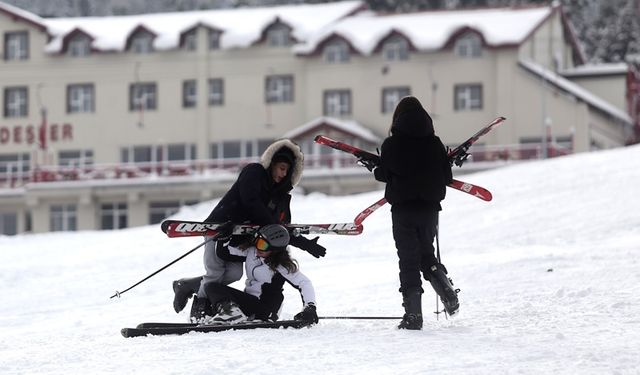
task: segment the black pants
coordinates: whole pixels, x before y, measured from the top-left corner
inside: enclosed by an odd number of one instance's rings
[[[228,286],[217,283],[209,283],[205,285],[205,292],[211,304],[214,308],[220,301],[229,300],[237,303],[244,314],[248,317],[252,316],[256,319],[265,320],[270,320],[274,321],[278,319],[278,311],[283,301],[283,297],[282,293],[276,293],[265,299],[256,297],[245,292]]]
[[[438,210],[422,207],[418,205],[393,205],[392,212],[393,234],[399,260],[400,291],[404,293],[417,289],[422,291],[421,271],[426,276],[430,267],[438,263],[434,253],[433,241],[436,234],[438,218]]]

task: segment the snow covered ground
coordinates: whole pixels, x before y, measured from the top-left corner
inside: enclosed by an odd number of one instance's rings
[[[422,301],[426,317],[423,331],[402,331],[395,328],[397,321],[324,320],[308,330],[262,330],[126,339],[119,334],[120,328],[146,321],[187,321],[187,311],[177,315],[172,308],[171,280],[202,273],[201,249],[117,299],[108,298],[117,290],[122,290],[194,247],[200,239],[166,239],[157,226],[107,232],[54,233],[0,238],[0,374],[329,374],[548,374],[637,374],[640,343],[640,173],[640,146],[504,167],[462,178],[491,189],[495,200],[487,203],[450,189],[441,216],[441,248],[443,260],[461,293],[461,312],[455,319],[435,319],[435,295],[429,287]],[[365,220],[365,232],[359,236],[322,236],[321,241],[328,249],[328,256],[318,260],[301,251],[292,249],[303,270],[315,282],[320,316],[361,315],[400,316],[402,312],[389,210],[386,206]],[[293,197],[293,211],[295,222],[350,222],[357,212],[382,196],[381,191],[345,197],[332,197],[316,194]],[[289,318],[301,308],[297,293],[287,286],[282,318]],[[184,210],[175,217],[202,220],[212,206],[212,202]]]

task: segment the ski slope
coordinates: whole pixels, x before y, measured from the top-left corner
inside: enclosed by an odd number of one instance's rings
[[[435,318],[435,295],[427,284],[423,302],[425,322],[423,331],[396,330],[397,321],[324,320],[308,330],[263,330],[124,339],[119,329],[145,321],[186,321],[188,312],[173,312],[171,283],[174,279],[202,274],[202,249],[118,298],[109,298],[199,244],[199,238],[167,239],[156,225],[117,231],[39,234],[0,238],[0,374],[401,374],[637,374],[640,343],[640,175],[640,146],[516,165],[466,176],[462,179],[490,188],[495,198],[489,204],[449,188],[441,218],[440,246],[443,260],[460,292],[461,313],[454,319]],[[388,205],[368,217],[361,236],[323,236],[320,242],[328,248],[327,257],[318,260],[297,249],[291,249],[302,270],[314,281],[320,316],[351,315],[401,316],[403,311],[398,290],[397,265]],[[352,220],[356,213],[382,196],[381,191],[336,198],[318,194],[294,196],[292,206],[295,222],[343,222]],[[286,286],[282,318],[290,318],[302,308],[296,291]],[[210,202],[182,210],[175,218],[201,220],[215,204]]]

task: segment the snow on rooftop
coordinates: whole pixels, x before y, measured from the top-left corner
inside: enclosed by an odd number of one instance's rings
[[[395,30],[407,37],[417,50],[436,50],[442,48],[456,32],[469,28],[481,33],[486,43],[490,46],[517,44],[523,42],[530,33],[553,11],[553,7],[541,7],[538,8],[514,9],[510,8],[467,10],[438,11],[391,15],[378,15],[372,12],[362,12],[354,16],[343,19],[329,26],[309,39],[306,44],[295,47],[297,53],[304,54],[312,53],[324,41],[333,34],[341,36],[349,41],[362,55],[370,55],[381,40]]]
[[[30,22],[44,26],[45,24],[45,20],[37,15],[22,9],[6,3],[0,1],[0,11],[3,11],[7,13],[12,14]]]
[[[582,76],[607,75],[616,74],[625,74],[629,68],[627,63],[602,63],[598,64],[588,64],[582,65],[561,71],[562,76],[569,76],[573,77]]]
[[[347,1],[335,3],[295,5],[254,8],[243,8],[216,10],[163,13],[126,16],[42,19],[54,37],[47,47],[47,52],[52,53],[60,52],[63,38],[76,29],[80,29],[94,38],[92,48],[108,51],[112,50],[120,51],[125,48],[126,40],[135,29],[141,26],[157,35],[153,46],[158,49],[177,48],[181,33],[201,24],[222,31],[221,48],[246,47],[260,39],[265,27],[278,20],[292,27],[292,36],[299,40],[303,40],[327,25],[363,7],[362,1]]]
[[[369,129],[362,125],[357,121],[340,119],[329,117],[319,117],[302,125],[286,133],[283,137],[288,138],[293,138],[299,135],[303,134],[319,125],[325,124],[343,131],[352,134],[372,143],[378,143],[381,139]]]
[[[547,81],[568,92],[592,106],[623,122],[630,124],[632,123],[631,117],[625,112],[576,84],[549,70],[541,66],[531,62],[525,61],[518,61],[522,66],[533,73],[541,77],[544,77]]]

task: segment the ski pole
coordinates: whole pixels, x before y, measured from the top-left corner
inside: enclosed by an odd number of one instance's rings
[[[335,320],[333,319],[344,320],[391,320],[402,319],[402,317],[394,317],[374,316],[328,316],[324,317],[318,317],[318,319],[330,319]]]
[[[439,213],[438,211],[436,218],[436,228],[435,235],[437,254],[437,259],[438,263],[442,264],[441,259],[439,241]],[[436,310],[435,312],[437,320],[439,320],[439,315],[441,312],[439,309],[439,301],[437,293],[436,294]]]
[[[206,238],[206,240],[197,246],[187,252],[178,258],[161,268],[151,274],[138,282],[121,292],[116,290],[115,294],[110,297],[110,299],[116,297],[120,298],[121,294],[122,294],[132,289],[165,269],[174,264],[188,255],[201,247],[207,243],[211,241],[216,239],[215,235],[214,237]]]

